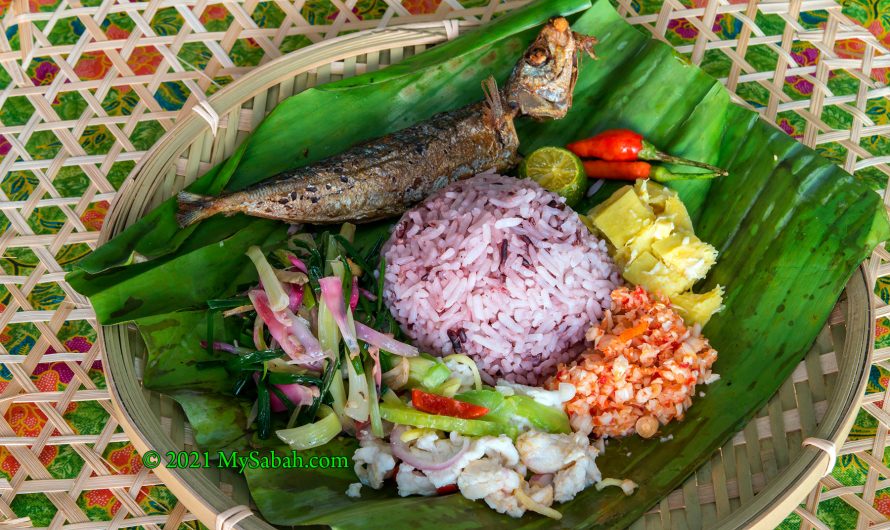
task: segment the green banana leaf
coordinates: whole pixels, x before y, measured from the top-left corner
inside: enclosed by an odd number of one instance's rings
[[[141,336],[145,344],[148,356],[143,375],[143,382],[146,387],[161,393],[172,393],[188,390],[215,393],[227,393],[231,386],[231,380],[225,369],[221,366],[200,367],[199,363],[211,361],[226,360],[226,355],[200,347],[200,343],[207,338],[207,311],[185,311],[152,316],[140,319],[136,321]],[[215,313],[214,330],[224,330],[224,320],[221,313]],[[226,341],[232,337],[217,331],[220,335],[215,340]]]
[[[704,331],[721,354],[714,369],[723,376],[691,407],[684,421],[670,424],[663,433],[674,437],[669,443],[635,438],[612,442],[598,462],[605,476],[629,478],[641,486],[630,498],[615,488],[583,491],[574,501],[557,507],[565,515],[559,523],[529,514],[516,522],[461,497],[399,498],[391,488],[374,493],[365,488],[359,501],[342,494],[354,478],[347,472],[247,470],[246,475],[254,498],[267,521],[284,525],[325,524],[340,528],[376,528],[383,522],[394,528],[452,525],[463,529],[495,526],[608,528],[627,526],[684,480],[768,401],[810,347],[851,273],[876,245],[890,237],[890,228],[879,197],[869,187],[742,108],[734,106],[719,83],[626,23],[605,0],[598,0],[572,22],[575,31],[597,35],[599,61],[582,63],[572,112],[560,122],[517,121],[523,153],[544,145],[557,145],[612,127],[634,128],[665,151],[729,168],[729,178],[675,184],[694,219],[697,233],[720,250],[721,257],[700,289],[726,285],[726,310],[713,318]],[[348,145],[479,98],[480,79],[493,72],[501,82],[535,31],[532,27],[556,12],[576,12],[588,3],[568,1],[540,2],[501,19],[486,30],[458,39],[393,67],[301,93],[280,104],[232,159],[194,184],[202,190],[239,189],[290,166],[304,164],[343,149]],[[182,233],[172,223],[172,203],[166,203],[93,255],[72,277],[72,285],[91,297],[103,324],[141,317],[188,327],[188,313],[159,314],[199,306],[203,300],[185,294],[155,291],[161,274],[180,285],[199,279],[211,291],[232,292],[223,275],[207,280],[199,277],[219,263],[200,260],[221,256],[212,249],[224,237],[246,243],[250,221],[236,217]],[[204,440],[215,444],[232,442],[231,421],[210,402],[185,408]],[[186,369],[146,383],[175,394],[188,390],[195,376]],[[332,454],[351,456],[351,441],[343,440],[322,448]],[[171,325],[158,340],[170,345],[188,336]],[[230,284],[252,279],[242,260],[229,277]],[[255,242],[273,243],[281,230],[258,233]],[[194,348],[182,348],[183,364],[204,354]],[[163,347],[148,353],[162,366]],[[191,416],[216,409],[209,422]],[[280,160],[279,152],[297,152],[297,159]],[[132,265],[134,254],[156,259]],[[226,257],[237,262],[234,243]],[[317,118],[305,109],[326,109]],[[194,268],[176,267],[186,258]],[[303,127],[291,128],[297,115]]]
[[[241,287],[257,283],[257,272],[244,252],[252,245],[268,246],[283,241],[288,227],[280,223],[262,219],[232,218],[233,225],[244,225],[228,236],[195,248],[189,243],[182,245],[177,253],[93,275],[80,270],[69,273],[66,277],[80,293],[88,296],[100,322],[107,325],[134,320],[184,308],[204,306],[208,299],[220,298],[232,295]],[[213,226],[221,226],[226,218],[220,218]]]

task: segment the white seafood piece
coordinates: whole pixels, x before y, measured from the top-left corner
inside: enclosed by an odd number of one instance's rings
[[[572,435],[554,434],[531,431],[518,436],[516,447],[522,461],[532,472],[542,474],[555,473],[579,460],[587,458],[589,452],[593,451],[592,459],[598,454],[596,449],[590,447],[588,438],[582,434],[576,433]]]
[[[502,489],[485,497],[484,500],[489,507],[501,513],[517,518],[521,517],[526,512],[525,508],[521,505],[516,497],[511,492],[507,492]]]
[[[528,492],[529,496],[536,502],[544,506],[548,507],[552,505],[554,500],[554,488],[552,484],[540,485],[530,484]]]
[[[411,495],[431,496],[437,494],[437,488],[432,483],[429,478],[420,471],[407,464],[402,462],[396,475],[396,479],[399,495],[403,497]]]
[[[458,479],[458,487],[464,497],[473,500],[484,499],[489,506],[499,512],[515,517],[520,517],[525,511],[513,495],[514,491],[520,486],[521,476],[515,471],[505,467],[495,460],[486,458],[480,460],[476,460],[468,464]]]
[[[363,483],[357,482],[349,485],[346,491],[346,495],[351,498],[360,498],[361,496],[360,491]]]
[[[391,452],[390,444],[375,438],[361,440],[360,446],[355,452],[353,458],[355,472],[362,484],[375,489],[381,489],[384,479],[395,469],[396,461]]]
[[[558,472],[553,480],[554,495],[555,502],[567,502],[573,499],[579,492],[601,480],[601,475],[595,463],[596,449],[590,448],[586,456],[576,461],[570,466]]]

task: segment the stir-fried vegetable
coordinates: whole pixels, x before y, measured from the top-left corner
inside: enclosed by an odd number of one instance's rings
[[[304,291],[304,287],[291,284],[289,287],[289,308],[291,312],[298,312],[300,307],[302,303]]]
[[[521,395],[505,396],[496,390],[472,390],[454,396],[458,400],[486,407],[490,411],[482,419],[500,424],[513,426],[525,424],[533,427],[538,430],[551,433],[570,433],[571,429],[568,417],[562,409],[548,406],[539,403],[529,396]]]
[[[302,347],[291,334],[289,327],[290,322],[286,321],[284,316],[277,313],[287,309],[287,302],[286,300],[284,306],[277,310],[273,309],[271,300],[268,298],[267,293],[261,290],[256,289],[249,292],[249,296],[259,316],[268,329],[271,335],[288,355],[295,359],[297,359]]]
[[[323,300],[318,304],[318,338],[325,354],[339,366],[339,345],[340,339],[339,330],[335,321]],[[333,399],[332,407],[343,425],[351,428],[352,420],[345,412],[346,402],[346,390],[338,371],[329,388]]]
[[[450,398],[455,396],[460,389],[461,385],[460,379],[452,377],[432,389],[430,393],[443,396]]]
[[[396,355],[408,357],[413,357],[419,355],[419,350],[415,347],[398,341],[391,337],[377,331],[370,327],[356,321],[355,325],[358,339],[363,341],[382,350]]]
[[[369,397],[370,395],[368,381],[364,374],[364,370],[361,364],[356,360],[348,360],[345,364],[347,369],[348,387],[348,394],[344,410],[347,416],[357,421],[364,422],[369,420]]]
[[[285,429],[276,431],[277,437],[289,445],[292,449],[303,450],[324,445],[340,433],[342,428],[338,418],[331,408],[322,404],[319,410],[319,418],[316,422],[289,429]]]
[[[270,384],[277,385],[295,384],[321,386],[324,381],[320,378],[312,375],[296,373],[283,373],[270,371],[267,375],[267,379]]]
[[[382,422],[380,414],[378,396],[378,384],[374,382],[373,367],[371,362],[366,361],[365,370],[368,388],[369,414],[371,433],[378,438],[383,438],[384,434]]]
[[[271,429],[271,407],[270,394],[267,386],[261,379],[257,379],[257,400],[255,405],[257,408],[257,417],[256,417],[258,428],[257,434],[260,439],[268,439]]]
[[[281,412],[287,410],[292,412],[295,408],[311,404],[317,396],[318,392],[317,388],[309,388],[298,383],[278,384],[274,383],[267,378],[267,387],[270,392],[270,407],[273,412]],[[254,378],[259,380],[259,372],[254,372]]]
[[[440,360],[430,358],[426,356],[409,357],[409,373],[407,382],[407,386],[412,387],[421,387],[429,390],[443,383],[451,375],[451,371]]]
[[[258,312],[254,320],[253,333],[253,341],[256,348],[263,350],[268,348],[265,339],[264,333],[265,325],[263,319]]]
[[[468,419],[432,414],[413,409],[401,404],[386,402],[380,404],[381,418],[396,424],[430,428],[472,436],[497,436],[501,434],[507,434],[514,438],[517,434],[515,428],[487,421],[476,419]]]
[[[450,354],[443,359],[447,362],[452,362],[461,364],[468,367],[471,371],[473,375],[474,385],[475,390],[482,390],[482,382],[480,373],[476,364],[471,358],[463,354]]]
[[[344,303],[342,285],[342,280],[335,276],[331,276],[319,279],[319,283],[321,291],[322,299],[334,318],[342,335],[344,341],[351,355],[356,356],[359,352],[359,348],[354,329],[348,327],[347,309]]]
[[[273,311],[279,311],[288,307],[289,298],[282,287],[280,282],[271,266],[266,259],[261,249],[256,246],[250,246],[246,253],[253,263],[257,270],[261,282],[269,300],[269,305]]]
[[[427,371],[420,383],[422,387],[429,389],[435,388],[445,382],[451,374],[451,372],[446,365],[439,363],[434,363]]]
[[[263,369],[263,364],[268,361],[280,357],[284,354],[283,350],[279,349],[267,350],[250,351],[233,355],[225,360],[215,360],[199,362],[197,368],[208,368],[214,366],[224,366],[229,373],[250,372],[250,373]]]
[[[443,396],[425,392],[419,389],[413,389],[411,395],[412,403],[416,409],[430,413],[468,419],[474,419],[483,416],[489,412],[488,408],[471,403],[458,400]]]
[[[398,358],[396,364],[388,371],[382,374],[382,383],[395,390],[398,390],[404,387],[408,381],[410,362],[406,359],[402,358]]]

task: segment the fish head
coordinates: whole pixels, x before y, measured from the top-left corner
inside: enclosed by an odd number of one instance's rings
[[[562,17],[554,17],[546,24],[514,68],[505,88],[506,97],[509,107],[517,113],[539,119],[558,119],[564,117],[572,105],[572,95],[578,73],[578,56],[582,51],[594,58],[593,47],[597,38],[578,34],[572,31],[567,20]]]

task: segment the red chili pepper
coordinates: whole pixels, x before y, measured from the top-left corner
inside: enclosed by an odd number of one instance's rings
[[[667,162],[673,164],[704,168],[720,176],[724,176],[728,173],[720,168],[708,164],[674,156],[661,152],[652,144],[644,140],[642,135],[628,129],[616,129],[605,131],[586,139],[570,143],[567,148],[581,158],[594,158],[614,162],[627,162],[643,160]]]
[[[458,488],[457,484],[450,484],[437,488],[437,495],[446,495],[457,492]]]
[[[428,393],[418,389],[412,389],[412,403],[417,410],[433,414],[449,416],[467,419],[471,419],[478,418],[486,414],[490,411],[485,407],[439,395]]]
[[[673,173],[660,166],[653,166],[646,162],[637,161],[631,162],[620,162],[601,160],[584,160],[583,164],[588,178],[594,178],[618,180],[634,180],[650,178],[661,183],[680,180],[695,180],[715,178],[718,174],[712,173]]]
[[[567,148],[581,158],[596,158],[611,161],[635,161],[640,159],[638,155],[643,150],[643,136],[633,131],[624,129],[614,129],[605,131],[586,139],[570,143]]]
[[[619,162],[600,160],[585,160],[583,163],[585,171],[588,177],[593,178],[623,180],[632,180],[649,178],[652,166],[646,162]]]

